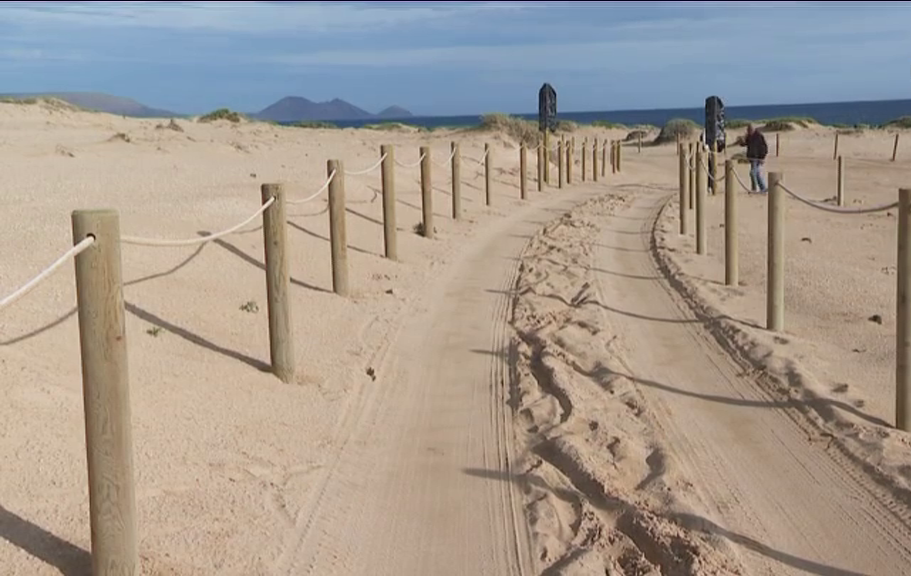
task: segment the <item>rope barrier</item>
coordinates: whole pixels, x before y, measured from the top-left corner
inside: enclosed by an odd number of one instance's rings
[[[95,237],[89,236],[78,243],[68,250],[49,266],[31,280],[11,294],[0,301],[0,311],[10,305],[24,296],[40,284],[44,280],[50,276],[65,263],[78,255],[94,243]]]
[[[297,205],[306,203],[311,201],[327,190],[329,186],[333,180],[336,174],[334,169],[330,174],[325,183],[322,185],[320,189],[310,196],[302,199],[292,200],[286,200],[286,204],[293,205]]]
[[[408,168],[412,168],[418,166],[424,159],[426,154],[422,154],[419,159],[415,162],[411,164],[409,164],[403,163],[396,159],[396,164],[401,167]]]
[[[782,189],[795,199],[812,207],[825,211],[844,214],[866,214],[890,210],[898,207],[898,202],[867,208],[850,208],[831,206],[804,198],[787,188],[783,183],[779,182]]]
[[[143,246],[162,247],[189,246],[203,244],[233,233],[248,224],[261,215],[275,202],[274,196],[267,201],[253,214],[250,217],[236,225],[220,232],[197,238],[175,240],[146,238],[127,236],[121,236],[121,243]]]
[[[451,153],[447,159],[441,163],[439,163],[433,162],[433,164],[439,167],[444,168],[453,158],[455,154],[455,150],[453,149]]]
[[[345,171],[345,175],[354,176],[363,175],[371,172],[379,167],[386,158],[388,154],[383,154],[379,160],[375,164],[368,168],[363,170],[357,171]]]

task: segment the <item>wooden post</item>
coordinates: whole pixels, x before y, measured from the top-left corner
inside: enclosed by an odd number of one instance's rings
[[[677,146],[677,153],[679,156],[682,152],[682,148],[680,146],[680,136],[679,132],[675,132],[675,142]]]
[[[706,226],[706,178],[707,174],[702,165],[703,148],[698,146],[696,152],[695,166],[696,172],[696,246],[697,254],[702,255],[706,254],[707,249]]]
[[[558,186],[561,190],[564,186],[564,178],[565,180],[564,168],[565,164],[564,157],[565,140],[561,138],[561,139],[557,144],[557,153],[558,175]]]
[[[904,188],[899,191],[897,271],[896,349],[896,390],[895,427],[904,431],[911,431],[911,301],[911,239],[911,188]]]
[[[572,185],[573,159],[574,139],[570,139],[566,144],[565,149],[566,177],[567,184]]]
[[[581,157],[581,181],[584,182],[587,180],[588,148],[588,143],[587,138],[582,141]]]
[[[695,164],[689,167],[689,210],[694,210],[695,206],[696,184],[696,175]],[[695,162],[694,144],[691,141],[688,145],[688,164]]]
[[[546,152],[544,148],[542,143],[537,149],[537,188],[539,192],[543,191],[543,160],[546,156]]]
[[[344,169],[342,160],[328,160],[327,165],[327,176],[334,171],[335,175],[328,187],[331,255],[333,286],[334,292],[338,295],[346,297],[349,293],[345,202]]]
[[[837,206],[844,206],[844,157],[839,155],[837,159],[837,189],[836,194]]]
[[[784,327],[784,193],[780,183],[783,179],[783,174],[779,172],[770,172],[769,178],[768,221],[767,276],[767,328],[772,331],[781,332]]]
[[[642,144],[642,136],[640,131],[637,135],[637,148],[638,148],[637,152],[641,154]]]
[[[263,213],[264,253],[266,273],[267,302],[269,326],[270,356],[272,371],[283,383],[289,383],[294,379],[295,363],[291,310],[290,281],[290,271],[288,260],[286,225],[285,195],[282,184],[262,184],[261,189],[261,198],[263,203],[274,197],[274,203]]]
[[[837,159],[838,155],[838,150],[839,134],[836,130],[834,146],[833,160]]]
[[[82,373],[89,494],[92,572],[96,576],[133,576],[140,571],[137,544],[137,524],[132,449],[131,415],[124,305],[122,287],[119,218],[113,209],[72,212],[73,239],[75,244],[92,235],[95,242],[75,258],[75,274]]]
[[[433,205],[431,159],[431,151],[429,146],[420,147],[420,154],[422,159],[420,165],[422,204],[423,237],[430,239],[434,238],[433,211]]]
[[[622,141],[618,140],[616,144],[616,165],[618,173],[622,172],[622,164],[621,160],[622,156]]]
[[[689,178],[688,175],[688,170],[682,144],[678,144],[678,158],[679,180],[679,234],[684,235],[688,234],[688,214],[687,203]]]
[[[711,188],[713,196],[719,193],[718,189],[722,180],[723,179],[719,176],[718,165],[718,158],[719,154],[717,151],[717,143],[713,146],[714,150],[709,154],[709,159],[711,171]]]
[[[550,143],[549,132],[545,127],[543,138],[545,155],[544,153],[544,180],[549,186],[551,182],[550,175]]]
[[[461,211],[460,160],[460,145],[456,142],[452,140],[451,144],[452,160],[451,158],[452,183],[452,207],[453,219],[457,220],[461,220]]]
[[[492,171],[492,150],[489,145],[490,144],[485,143],[485,191],[486,205],[488,206],[492,205],[492,189],[491,185]]]
[[[737,195],[734,180],[735,176],[734,171],[735,167],[733,160],[727,159],[724,164],[725,201],[725,283],[729,286],[739,286],[739,259],[737,221]]]
[[[893,151],[891,160],[892,162],[896,161],[897,153],[899,142],[899,138],[900,134],[896,132],[894,140]]]
[[[527,169],[526,146],[523,141],[520,146],[520,197],[523,201],[527,199]]]
[[[776,157],[778,157],[780,152],[780,134],[776,132]]]
[[[602,144],[601,151],[602,156],[601,169],[601,175],[606,177],[607,161],[607,157],[608,141],[609,140],[605,139]]]
[[[593,181],[597,182],[599,178],[598,171],[598,150],[599,142],[597,138],[594,138],[592,150],[592,171]]]
[[[398,260],[397,251],[397,226],[396,222],[394,174],[395,167],[394,150],[394,145],[382,145],[380,151],[385,157],[381,166],[384,236],[385,254],[386,258],[394,261]]]

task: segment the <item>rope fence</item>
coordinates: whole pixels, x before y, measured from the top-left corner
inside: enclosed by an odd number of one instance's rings
[[[72,259],[74,263],[84,395],[87,461],[89,466],[90,521],[92,536],[93,566],[120,566],[126,574],[138,569],[138,547],[129,399],[123,289],[120,246],[175,247],[201,245],[235,233],[262,217],[270,349],[271,372],[284,383],[295,381],[295,352],[292,325],[286,206],[308,203],[327,192],[333,292],[343,297],[349,294],[346,230],[345,176],[363,176],[380,169],[385,257],[394,261],[398,259],[394,167],[412,168],[420,166],[422,213],[420,234],[428,239],[434,236],[432,201],[431,166],[451,167],[452,220],[461,219],[461,156],[459,144],[452,141],[450,154],[442,164],[433,163],[429,147],[422,147],[417,162],[405,164],[396,160],[393,145],[381,145],[378,161],[363,170],[345,171],[342,160],[328,160],[326,179],[317,191],[304,198],[288,199],[282,184],[261,184],[261,206],[249,216],[224,230],[195,238],[168,239],[121,235],[118,212],[111,210],[76,210],[72,215],[73,237],[79,240],[40,273],[0,301],[0,312],[20,300]],[[538,190],[549,184],[546,171],[551,162],[547,153],[564,149],[547,145],[549,138],[546,134],[544,141],[530,148],[522,143],[519,150],[519,187],[521,200],[527,200],[527,151],[536,152]],[[480,159],[472,159],[485,170],[484,201],[489,207],[494,202],[493,174],[496,157],[489,143]],[[615,143],[606,140],[591,147],[593,179],[597,168],[597,151],[605,154],[610,144],[612,160],[617,155]],[[572,163],[572,148],[566,146],[566,161]],[[567,172],[566,182],[571,184],[571,174]]]
[[[895,427],[911,433],[911,189],[899,188],[897,201],[868,207],[844,207],[844,158],[838,155],[836,142],[837,177],[835,205],[813,200],[793,190],[784,184],[784,173],[779,170],[770,172],[768,183],[766,310],[766,328],[773,332],[783,332],[785,318],[784,295],[785,253],[784,249],[785,199],[789,197],[813,209],[846,216],[860,216],[898,210],[897,259],[897,323],[895,372]],[[702,146],[682,143],[678,143],[679,170],[679,235],[689,235],[689,212],[695,207],[696,251],[700,256],[707,253],[705,226],[706,182],[711,178],[709,165],[704,160]],[[725,285],[739,286],[739,263],[737,203],[738,192],[735,182],[747,193],[752,193],[735,169],[735,160],[727,159],[724,163],[724,219]]]

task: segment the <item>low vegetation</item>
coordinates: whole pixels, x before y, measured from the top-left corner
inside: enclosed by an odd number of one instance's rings
[[[591,123],[591,126],[599,128],[612,129],[618,129],[625,130],[629,128],[625,125],[604,120],[596,120]]]
[[[648,135],[647,130],[641,129],[636,129],[629,132],[624,139],[625,142],[637,142],[640,138],[644,140]]]
[[[339,127],[335,124],[330,122],[322,121],[302,121],[294,124],[292,126],[297,128],[316,129],[338,129]]]
[[[430,131],[425,127],[412,125],[400,122],[381,122],[383,123],[368,124],[363,126],[364,129],[380,131],[396,131],[423,132]]]
[[[882,125],[883,128],[899,128],[906,129],[911,128],[911,116],[903,116],[887,122]]]
[[[239,123],[244,119],[243,115],[239,113],[226,108],[221,108],[200,117],[198,122],[207,123],[223,120],[234,123]]]
[[[0,103],[10,104],[29,105],[33,105],[38,103],[38,98],[16,98],[4,97],[0,99]]]
[[[692,138],[699,130],[699,125],[692,120],[679,118],[669,120],[661,130],[653,142],[656,145],[661,144],[675,142],[679,139],[684,140]]]
[[[496,113],[482,115],[479,130],[499,131],[504,133],[516,140],[527,145],[536,146],[540,139],[540,133],[536,122],[505,114]]]

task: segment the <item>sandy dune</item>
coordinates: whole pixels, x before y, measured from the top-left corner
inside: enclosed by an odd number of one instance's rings
[[[877,423],[891,420],[891,343],[894,336],[894,217],[829,217],[789,204],[789,269],[787,335],[777,338],[751,325],[762,324],[765,199],[742,197],[742,287],[721,287],[721,197],[711,198],[709,257],[695,258],[690,240],[676,236],[676,158],[670,146],[625,149],[623,174],[540,194],[529,177],[530,201],[518,199],[518,145],[502,133],[292,129],[260,124],[206,124],[126,119],[47,106],[0,105],[0,169],[3,173],[1,296],[17,287],[70,246],[69,212],[76,208],[117,207],[125,235],[185,239],[233,225],[257,209],[262,182],[284,182],[292,198],[304,198],[323,185],[327,158],[341,158],[350,171],[374,164],[381,144],[392,143],[401,162],[414,162],[423,144],[442,162],[454,138],[462,143],[464,221],[449,219],[449,169],[434,167],[435,241],[414,234],[420,215],[419,168],[396,169],[400,263],[383,259],[379,173],[346,178],[352,298],[332,295],[325,197],[289,209],[298,380],[286,386],[270,375],[260,225],[199,248],[123,247],[142,574],[160,575],[423,574],[902,574],[911,563],[908,438]],[[28,296],[0,313],[0,455],[0,574],[88,574],[89,537],[81,385],[71,263]],[[908,160],[890,166],[891,137],[871,133],[841,138],[841,150],[849,156],[848,199],[868,204],[893,198]],[[793,188],[820,199],[835,195],[831,130],[817,128],[783,135],[780,165]],[[494,207],[484,207],[480,159],[486,142],[495,150]],[[582,129],[575,135],[617,138],[626,132]]]

